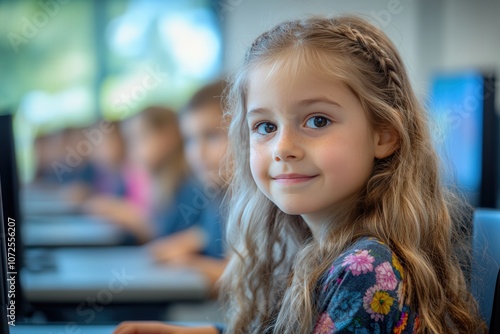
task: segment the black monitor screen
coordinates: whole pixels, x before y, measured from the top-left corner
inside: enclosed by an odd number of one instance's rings
[[[9,294],[10,299],[9,303],[14,305],[15,309],[15,320],[17,321],[22,319],[24,315],[23,308],[23,300],[19,277],[20,270],[23,264],[23,250],[21,236],[21,221],[19,201],[19,183],[16,160],[13,130],[12,115],[0,115],[0,173],[3,213],[3,232],[5,237],[5,241],[4,249],[7,261],[8,271],[13,274],[8,276],[15,278],[15,286],[12,287],[13,292]]]

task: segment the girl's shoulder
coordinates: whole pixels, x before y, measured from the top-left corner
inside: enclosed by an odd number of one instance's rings
[[[399,265],[399,262],[396,256],[389,246],[375,238],[371,237],[365,237],[357,240],[351,245],[334,261],[333,265],[339,265],[344,268],[352,261],[366,260],[368,263],[375,264],[381,262],[388,261],[392,262],[394,259]],[[356,272],[356,268],[352,267],[351,268]]]
[[[316,325],[315,333],[342,333],[346,332],[367,333],[412,333],[418,325],[418,314],[406,304],[406,287],[405,272],[399,260],[391,249],[385,244],[374,238],[361,238],[348,247],[334,262],[322,280],[319,294],[320,310],[320,317]]]
[[[351,280],[362,288],[371,283],[375,279],[376,285],[384,289],[393,290],[399,283],[403,283],[405,276],[405,272],[398,258],[389,246],[375,238],[365,237],[357,240],[351,245],[338,257],[334,261],[324,278],[325,285],[328,285],[333,280],[338,283],[347,278]]]

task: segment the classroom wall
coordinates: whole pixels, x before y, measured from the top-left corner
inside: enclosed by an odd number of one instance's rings
[[[222,0],[223,11],[220,16],[225,27],[224,31],[226,40],[225,61],[225,70],[230,71],[242,63],[244,53],[255,37],[267,29],[284,20],[321,14],[332,15],[349,12],[358,14],[376,23],[384,29],[403,52],[410,68],[414,67],[416,58],[414,57],[417,37],[416,2],[411,0],[396,0],[400,4],[394,8],[388,8],[395,0],[366,0],[356,1],[332,0]],[[390,14],[390,9],[398,14]]]
[[[500,110],[500,5],[500,1],[494,0],[467,1],[463,0],[456,1],[447,0],[446,3],[444,26],[444,37],[443,63],[441,64],[443,68],[455,68],[465,66],[469,67],[474,66],[488,70],[495,70],[497,75],[496,96],[496,109],[498,114]]]
[[[474,65],[482,67],[494,67],[500,71],[500,1],[494,0],[467,1],[461,0],[457,1],[447,0],[445,4],[443,51],[444,66],[452,68],[460,66],[467,66]]]
[[[422,78],[428,81],[434,70],[449,71],[465,68],[477,68],[489,71],[496,71],[498,82],[500,73],[500,21],[498,17],[500,13],[500,1],[492,0],[469,1],[465,0],[444,0],[440,1],[424,0],[419,3],[418,13],[418,36],[417,40],[420,46],[418,53],[417,67],[422,74]],[[500,85],[496,84],[496,99],[497,113],[500,109]]]
[[[223,9],[220,13],[226,39],[225,60],[225,72],[229,73],[242,63],[243,54],[256,36],[282,20],[317,14],[324,15],[334,15],[348,12],[358,14],[370,20],[384,30],[398,47],[406,64],[410,77],[419,96],[424,98],[431,75],[436,70],[453,70],[465,67],[476,67],[500,70],[500,1],[494,0],[481,0],[477,1],[463,0],[364,0],[356,1],[328,0],[222,0]],[[497,97],[500,93],[497,85]]]

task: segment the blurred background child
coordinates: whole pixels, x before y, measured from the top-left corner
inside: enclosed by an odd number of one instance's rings
[[[34,142],[35,168],[33,183],[48,186],[58,186],[60,183],[55,172],[54,172],[52,164],[62,159],[64,150],[63,131],[60,130],[48,133],[39,133],[36,137]]]
[[[58,196],[74,204],[75,208],[93,192],[96,170],[95,166],[90,158],[91,152],[82,152],[87,154],[82,154],[78,153],[79,144],[86,139],[83,134],[86,127],[76,127],[72,126],[49,133],[45,134],[40,134],[36,137],[34,145],[35,161],[35,172],[34,177],[30,186],[33,189],[37,187],[43,190],[49,189],[53,192],[58,193]],[[84,147],[92,149],[89,145]]]
[[[149,240],[150,236],[146,223],[150,199],[150,182],[144,169],[130,156],[127,143],[124,138],[122,122],[115,121],[108,123],[106,132],[99,126],[100,122],[88,129],[96,141],[91,157],[92,162],[96,170],[93,186],[92,196],[85,202],[84,206],[87,213],[103,217],[111,222],[119,225],[134,236],[137,242],[143,242]]]
[[[185,207],[185,213],[194,215],[199,214],[199,218],[196,225],[185,231],[158,240],[151,244],[150,248],[153,255],[158,261],[192,267],[203,273],[214,284],[222,273],[226,264],[223,245],[221,201],[225,193],[225,189],[223,177],[219,171],[221,163],[225,156],[227,147],[227,132],[223,124],[223,108],[221,98],[226,82],[219,81],[204,87],[196,92],[180,113],[180,125],[184,142],[184,151],[188,166],[200,184],[198,201],[192,203],[190,207]]]
[[[188,215],[182,210],[186,206],[192,205],[197,195],[197,186],[193,178],[189,175],[183,152],[183,144],[178,122],[177,114],[172,110],[164,107],[153,106],[145,109],[132,121],[138,133],[136,143],[132,150],[132,156],[143,164],[147,169],[152,182],[151,196],[152,204],[149,221],[146,225],[148,229],[149,239],[170,235],[188,228],[198,221],[199,213]]]

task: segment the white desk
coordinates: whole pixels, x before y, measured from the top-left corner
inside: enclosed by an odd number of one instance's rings
[[[73,214],[81,211],[81,205],[76,203],[69,202],[67,198],[68,193],[64,188],[51,185],[32,185],[30,186],[25,186],[20,189],[20,202],[21,212],[25,215],[46,215],[69,214]]]
[[[179,300],[194,300],[207,298],[209,293],[209,283],[203,276],[192,270],[168,267],[154,263],[147,250],[142,247],[108,247],[106,248],[58,248],[49,250],[52,254],[56,269],[42,272],[32,272],[25,270],[20,277],[27,299],[32,302],[46,302],[77,303],[85,301],[89,298],[96,300],[102,304],[109,303],[116,303],[169,302]],[[28,258],[30,250],[26,250]]]
[[[22,226],[22,234],[24,246],[33,247],[94,246],[110,246],[121,245],[125,241],[126,235],[124,230],[115,225],[100,218],[96,217],[80,215],[61,215],[57,216],[38,216],[40,217],[29,216],[25,217]]]
[[[25,215],[61,215],[76,214],[81,213],[81,205],[63,200],[55,200],[51,199],[47,200],[37,199],[39,200],[23,200],[20,202],[21,212]]]
[[[61,185],[55,184],[31,184],[27,185],[25,184],[20,187],[20,197],[21,201],[59,201],[64,200],[65,193],[64,189]]]

